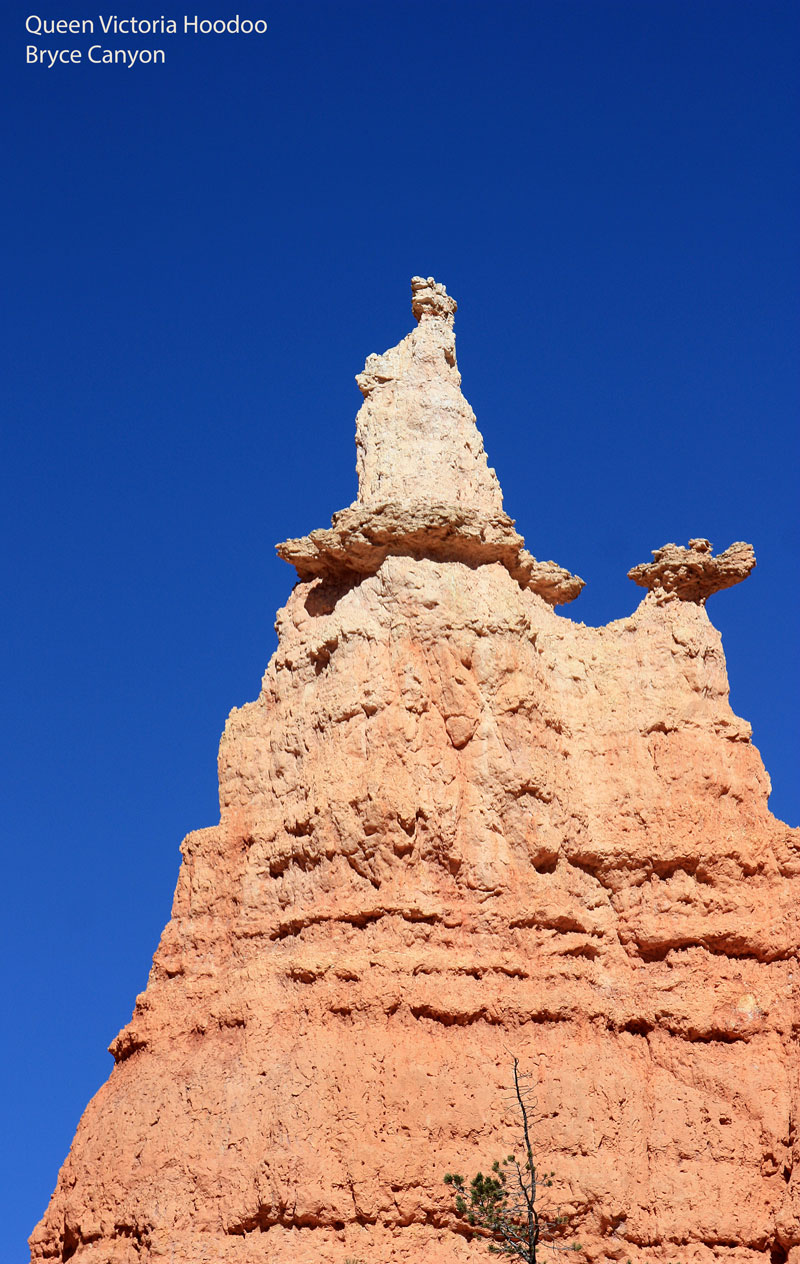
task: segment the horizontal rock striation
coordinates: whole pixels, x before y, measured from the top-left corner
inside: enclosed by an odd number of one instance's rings
[[[386,503],[367,508],[356,504],[334,515],[332,528],[312,531],[308,536],[283,542],[277,550],[281,557],[295,566],[301,579],[322,578],[333,580],[376,573],[388,556],[459,561],[473,567],[499,561],[522,587],[532,589],[553,606],[576,599],[585,582],[553,562],[539,562],[524,547],[524,539],[515,531],[513,521],[503,513],[479,514],[467,507],[434,501],[410,502],[405,505]]]
[[[550,596],[520,579],[512,560],[468,551],[463,533],[502,512],[491,472],[462,412],[469,453],[448,449],[444,427],[428,450],[446,472],[406,501],[404,463],[383,481],[371,445],[388,441],[375,415],[362,412],[360,470],[370,489],[333,527],[343,563],[312,572],[297,552],[300,580],[278,618],[279,643],[256,701],[230,713],[219,751],[221,824],[188,835],[172,913],[131,1021],[112,1043],[116,1069],[86,1110],[47,1212],[31,1239],[32,1260],[103,1264],[344,1264],[348,1260],[470,1264],[486,1258],[486,1246],[455,1221],[443,1177],[446,1171],[473,1172],[515,1146],[515,1117],[508,1093],[512,1054],[535,1081],[534,1151],[557,1173],[552,1195],[571,1216],[584,1260],[663,1264],[796,1264],[800,1257],[796,984],[800,837],[768,812],[769,781],[746,724],[731,712],[721,641],[694,589],[661,603],[649,592],[633,615],[595,630],[555,615]],[[440,346],[455,305],[434,282],[414,282],[419,329]],[[374,548],[381,520],[394,543],[374,567],[358,559],[360,531]],[[376,391],[401,388],[373,363]],[[414,354],[407,339],[382,362]],[[400,414],[386,401],[386,433]],[[462,505],[452,525],[443,506]]]

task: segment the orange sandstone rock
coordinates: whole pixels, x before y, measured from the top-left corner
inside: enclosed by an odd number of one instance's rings
[[[360,498],[325,531],[279,546],[302,577],[278,618],[279,643],[256,701],[230,713],[219,752],[221,824],[188,835],[172,914],[131,1021],[110,1046],[118,1065],[85,1112],[46,1215],[31,1237],[32,1260],[98,1264],[343,1264],[349,1256],[375,1264],[473,1264],[487,1249],[458,1228],[442,1178],[447,1170],[470,1172],[508,1151],[517,1133],[508,1088],[512,1052],[536,1080],[535,1150],[558,1175],[553,1194],[573,1216],[584,1259],[693,1264],[800,1261],[796,956],[800,839],[767,811],[768,780],[746,724],[731,713],[721,642],[701,602],[731,570],[708,570],[705,541],[633,574],[650,589],[634,615],[596,630],[557,616],[550,606],[578,593],[581,582],[551,563],[535,563],[503,512],[499,488],[458,382],[452,330],[453,302],[434,281],[413,281],[418,329],[391,352],[367,360],[358,425]]]

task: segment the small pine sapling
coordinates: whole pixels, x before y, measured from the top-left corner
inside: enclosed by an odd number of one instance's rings
[[[521,1130],[525,1156],[522,1163],[512,1154],[493,1163],[490,1176],[478,1172],[467,1188],[463,1176],[453,1173],[446,1174],[443,1181],[452,1188],[456,1213],[472,1227],[483,1231],[489,1237],[488,1248],[493,1253],[519,1258],[526,1264],[537,1264],[537,1253],[541,1246],[547,1246],[554,1250],[580,1251],[577,1243],[568,1246],[557,1240],[569,1218],[563,1215],[547,1216],[537,1204],[540,1189],[552,1187],[554,1173],[540,1173],[534,1161],[530,1136],[528,1112],[520,1079],[519,1064],[516,1056],[513,1061],[514,1090],[521,1117]]]

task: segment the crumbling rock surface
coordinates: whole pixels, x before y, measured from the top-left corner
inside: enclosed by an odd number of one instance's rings
[[[800,838],[767,811],[769,783],[746,723],[731,713],[721,640],[697,599],[657,603],[649,593],[632,616],[595,630],[562,618],[503,561],[444,555],[465,527],[499,512],[488,473],[473,449],[476,485],[400,514],[401,498],[374,490],[369,510],[412,537],[439,522],[441,552],[387,553],[372,574],[351,565],[298,583],[278,618],[279,643],[256,701],[230,713],[219,751],[221,824],[188,835],[172,913],[131,1021],[111,1044],[117,1066],[84,1115],[46,1215],[31,1237],[32,1260],[101,1264],[418,1264],[478,1264],[487,1248],[454,1219],[443,1175],[450,1170],[472,1173],[516,1146],[516,1119],[508,1094],[513,1053],[535,1080],[534,1150],[557,1175],[552,1195],[572,1217],[584,1260],[658,1264],[800,1262],[796,957]],[[415,527],[434,504],[457,504],[466,516],[449,536],[445,512]],[[445,323],[428,282],[420,329]]]
[[[670,543],[653,552],[654,562],[641,564],[628,571],[628,577],[639,585],[648,589],[659,604],[675,599],[679,599],[703,604],[711,595],[745,580],[757,564],[752,546],[744,542],[735,542],[717,556],[713,556],[711,543],[705,539],[690,539],[687,549]]]

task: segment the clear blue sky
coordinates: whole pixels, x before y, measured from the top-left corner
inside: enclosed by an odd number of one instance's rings
[[[724,635],[735,711],[749,719],[774,784],[773,810],[793,823],[800,817],[796,769],[798,598],[797,436],[798,248],[798,5],[738,0],[509,0],[221,3],[203,14],[265,16],[267,36],[102,40],[111,46],[166,47],[164,66],[26,66],[25,6],[11,0],[3,19],[2,69],[13,123],[6,148],[4,214],[7,280],[2,478],[4,630],[5,965],[8,973],[3,1041],[5,1258],[26,1258],[22,1242],[44,1209],[82,1109],[112,1067],[105,1047],[128,1018],[170,908],[183,833],[218,820],[215,750],[228,709],[254,697],[274,644],[273,615],[290,590],[294,573],[274,556],[273,542],[322,525],[354,496],[355,372],[410,329],[409,276],[435,274],[457,298],[459,366],[507,502],[532,551],[581,573],[588,589],[565,613],[594,625],[627,614],[640,597],[625,573],[662,543],[704,534],[720,548],[739,538],[754,543],[759,568],[743,586],[713,598],[708,613]],[[46,17],[98,17],[44,0],[34,10]],[[92,39],[62,36],[38,44],[86,49]]]

